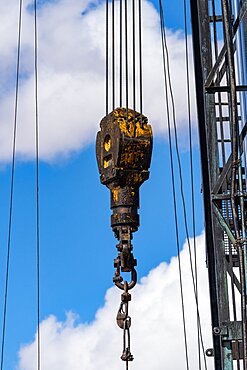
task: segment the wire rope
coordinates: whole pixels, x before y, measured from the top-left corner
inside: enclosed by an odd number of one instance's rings
[[[132,49],[133,55],[133,102],[134,118],[134,123],[135,121],[136,100],[136,57],[135,38],[136,38],[135,31],[135,0],[132,0],[132,13],[133,33],[132,38],[133,36],[133,42],[132,40],[133,46],[133,51]]]
[[[119,91],[120,107],[122,107],[122,102],[123,86],[122,88],[123,82],[123,18],[123,7],[122,0],[120,0],[119,9],[119,27],[120,31],[119,48],[119,60],[120,58],[119,65]]]
[[[195,279],[193,269],[192,257],[190,241],[188,227],[187,215],[183,188],[183,184],[182,167],[181,162],[178,145],[177,127],[176,120],[175,104],[174,99],[172,86],[171,81],[170,67],[169,58],[169,53],[167,45],[165,27],[162,0],[159,0],[160,8],[160,17],[162,18],[163,30],[163,38],[165,53],[164,53],[166,60],[166,68],[167,76],[169,91],[171,99],[172,107],[172,113],[174,129],[175,146],[178,165],[179,172],[180,186],[180,191],[181,195],[183,212],[184,222],[185,229],[189,252],[190,263],[191,273],[193,285],[196,304],[197,314],[199,324],[200,332],[201,343],[203,351],[203,354],[205,369],[207,369],[205,350],[202,336],[200,315],[199,310],[198,302],[196,292]]]
[[[128,117],[129,99],[129,81],[128,62],[128,0],[125,0],[125,71],[126,77],[125,75],[126,93],[126,119],[128,125]]]
[[[143,103],[143,77],[142,58],[142,0],[138,0],[139,21],[139,80],[140,90],[139,94],[140,104],[141,123],[142,124]]]
[[[188,348],[186,326],[185,312],[183,287],[182,276],[182,271],[180,254],[179,241],[178,217],[177,214],[177,205],[175,185],[174,165],[173,156],[172,146],[171,129],[170,114],[168,96],[168,88],[166,68],[165,57],[164,31],[164,23],[162,5],[160,0],[160,23],[161,37],[162,47],[163,61],[164,77],[165,87],[166,105],[168,128],[169,148],[170,156],[170,160],[171,172],[172,184],[173,202],[174,214],[175,226],[176,242],[178,258],[179,275],[180,291],[181,302],[182,314],[183,327],[184,339],[184,343],[186,366],[187,370],[189,370],[189,365]]]
[[[172,113],[174,129],[175,146],[178,165],[179,172],[180,186],[180,191],[181,195],[183,212],[186,237],[188,245],[190,264],[193,285],[196,304],[198,322],[199,322],[201,345],[203,350],[203,354],[205,369],[207,369],[205,350],[202,334],[201,327],[201,323],[198,303],[196,291],[195,279],[193,270],[193,266],[191,248],[188,227],[187,215],[183,187],[182,169],[178,143],[177,129],[176,122],[175,105],[172,86],[171,81],[170,68],[169,57],[169,53],[167,45],[165,26],[164,19],[162,0],[159,0],[160,12],[161,23],[162,43],[162,50],[164,46],[163,59],[165,56],[166,62],[163,60],[164,64],[165,79],[167,74],[167,78],[172,107]]]
[[[106,109],[106,115],[108,114],[109,110],[108,104],[109,98],[109,0],[106,0],[106,52],[106,68],[105,72],[106,76],[106,87],[105,85],[106,91],[106,99],[105,103]]]
[[[196,233],[195,210],[194,182],[194,173],[193,158],[193,154],[192,131],[191,112],[190,89],[189,64],[188,45],[188,37],[187,14],[187,5],[186,0],[184,0],[184,20],[185,42],[185,48],[186,70],[187,96],[188,123],[189,133],[189,142],[190,164],[190,171],[191,193],[192,219],[192,223],[194,254],[194,260],[195,282],[195,292],[198,302],[198,287],[197,264],[197,256]],[[200,341],[200,324],[197,316],[197,326],[198,348],[198,362],[199,370],[201,370],[201,364]]]
[[[37,264],[37,369],[40,370],[41,366],[41,345],[40,341],[41,337],[40,332],[40,214],[39,191],[39,126],[38,93],[38,33],[37,10],[37,0],[34,0],[34,63],[35,85],[35,136],[36,174],[36,242]]]
[[[112,0],[112,110],[114,110],[115,106],[115,0]]]
[[[19,84],[20,66],[21,38],[22,26],[22,5],[23,1],[21,0],[19,2],[18,32],[17,51],[16,78],[15,89],[14,117],[13,138],[12,154],[11,177],[10,192],[9,215],[8,228],[7,251],[6,266],[5,285],[4,296],[3,319],[2,335],[1,350],[1,370],[3,370],[4,360],[5,341],[6,331],[7,307],[8,296],[9,278],[10,257],[11,253],[11,235],[12,227],[13,205],[14,186],[15,170],[16,148],[17,119],[18,113]]]

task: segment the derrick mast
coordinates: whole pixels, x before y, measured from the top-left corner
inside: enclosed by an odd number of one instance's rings
[[[246,54],[247,46],[247,1],[233,0],[191,0],[191,11],[194,57],[199,131],[201,154],[207,257],[207,263],[209,278],[213,341],[213,350],[206,352],[214,357],[215,369],[219,370],[228,369],[242,369],[247,370],[247,337],[246,304],[247,268],[247,239],[246,235],[247,217],[246,166],[246,136],[247,124],[246,120],[247,78]]]

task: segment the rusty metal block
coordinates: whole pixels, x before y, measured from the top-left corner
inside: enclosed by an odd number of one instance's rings
[[[125,227],[130,227],[131,232],[137,231],[139,224],[139,217],[138,213],[139,203],[139,188],[144,181],[148,179],[152,150],[152,130],[146,117],[130,109],[118,108],[102,119],[96,141],[96,153],[101,182],[109,188],[111,193],[111,208],[113,212],[111,219],[111,225],[118,240]]]

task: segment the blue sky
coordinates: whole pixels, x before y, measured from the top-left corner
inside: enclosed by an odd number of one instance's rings
[[[107,289],[112,286],[113,260],[116,255],[115,242],[110,226],[109,190],[100,184],[95,155],[94,139],[102,112],[100,107],[98,114],[98,120],[93,128],[87,129],[89,133],[78,142],[61,144],[53,157],[50,147],[44,149],[40,166],[40,216],[41,238],[41,320],[45,319],[52,314],[60,320],[65,320],[66,312],[72,311],[78,314],[81,322],[92,322],[97,310],[104,305],[105,294]],[[20,145],[19,157],[17,162],[15,179],[10,271],[9,297],[6,333],[5,370],[13,370],[17,362],[17,357],[20,346],[33,341],[36,328],[36,291],[35,208],[35,167],[29,146],[25,143]],[[146,275],[162,261],[169,261],[176,253],[169,152],[166,129],[162,127],[162,120],[158,120],[154,138],[154,146],[150,178],[141,188],[141,206],[140,210],[141,226],[133,238],[134,253],[138,261],[138,278]],[[5,266],[7,239],[10,175],[10,165],[8,161],[8,155],[3,153],[0,175],[0,254],[1,265]],[[193,150],[195,169],[196,231],[199,235],[203,229],[203,218],[199,152],[194,129],[195,146]],[[183,27],[182,1],[165,2],[166,25],[174,31]],[[181,140],[181,154],[184,177],[184,189],[186,197],[188,215],[191,217],[189,168],[189,155],[186,145],[187,141]],[[178,180],[177,189],[179,201],[180,242],[182,247],[185,237]],[[3,266],[0,270],[0,294],[3,298],[3,286],[5,270]],[[179,135],[186,138],[186,117],[179,127]],[[24,64],[31,76],[31,68],[24,55]],[[178,113],[179,117],[187,110],[185,105],[182,112]],[[42,1],[41,11],[46,5],[47,1]],[[26,95],[23,84],[23,105]],[[26,117],[24,111],[20,115],[22,120]],[[13,67],[13,59],[9,63],[8,68]],[[119,332],[119,348],[121,348],[121,336]],[[79,109],[83,110],[83,97]],[[6,80],[6,92],[10,81]],[[192,235],[191,220],[190,218],[190,234]],[[20,125],[19,136],[22,140]],[[5,71],[2,65],[1,72]],[[153,119],[149,116],[151,124]],[[135,305],[135,300],[130,304]],[[102,90],[102,102],[104,94]]]
[[[90,147],[63,165],[53,166],[41,164],[40,170],[41,236],[41,318],[45,318],[51,313],[56,315],[60,320],[64,319],[66,311],[72,310],[80,315],[81,320],[86,321],[92,320],[98,307],[103,305],[105,290],[112,285],[113,259],[116,255],[115,242],[110,226],[109,191],[100,184],[96,165],[94,144]],[[35,331],[36,284],[35,279],[35,224],[34,219],[35,211],[34,164],[17,164],[15,191],[9,298],[6,343],[6,368],[11,369],[20,344],[31,340]],[[168,261],[176,253],[168,149],[164,141],[158,140],[154,146],[150,180],[141,188],[141,227],[134,237],[134,253],[138,260],[138,273],[139,277],[147,274],[149,270],[164,260]],[[1,172],[1,245],[6,245],[7,216],[8,212],[9,167]],[[197,212],[197,234],[203,229],[199,170],[197,171],[195,181]],[[183,152],[182,158],[184,167],[184,171],[188,172],[188,154]],[[182,245],[185,238],[184,230],[181,226],[180,240]],[[1,257],[2,261],[6,258],[3,247]],[[189,194],[187,182],[185,182],[185,192]],[[4,278],[4,270],[1,270],[1,283]],[[182,225],[181,208],[179,214],[180,225]],[[200,166],[196,158],[196,169]]]

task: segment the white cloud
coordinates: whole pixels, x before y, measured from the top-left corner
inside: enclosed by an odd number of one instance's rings
[[[96,2],[92,3],[87,0],[61,0],[44,5],[40,11],[38,23],[39,37],[39,101],[40,123],[40,155],[43,160],[51,161],[79,150],[94,140],[95,134],[98,129],[100,120],[104,114],[104,99],[105,84],[104,80],[105,62],[105,5]],[[0,161],[9,161],[12,145],[13,113],[14,105],[14,78],[16,58],[16,51],[18,8],[16,1],[12,0],[6,0],[0,3],[1,20],[0,25],[0,82],[1,86],[0,97]],[[161,54],[161,46],[159,30],[159,20],[157,12],[151,3],[143,1],[143,16],[144,108],[144,112],[149,118],[153,126],[155,134],[160,134],[166,132],[166,114],[165,109]],[[33,65],[33,15],[27,6],[30,2],[26,0],[23,18],[21,69],[23,77],[21,81],[20,94],[17,145],[17,154],[23,159],[31,159],[34,155],[34,88]],[[167,33],[172,77],[177,108],[178,127],[185,130],[187,113],[186,106],[186,86],[185,67],[184,38],[181,32],[173,32],[168,30]],[[193,73],[190,66],[191,76]]]
[[[148,274],[132,291],[132,300],[130,304],[130,314],[132,318],[131,334],[132,338],[132,352],[135,356],[133,367],[136,370],[152,369],[157,370],[163,370],[165,365],[166,370],[180,370],[186,368],[184,356],[184,350],[178,270],[178,259],[174,257],[169,264],[162,263]],[[69,314],[65,322],[59,322],[55,316],[51,316],[42,322],[41,329],[42,370],[49,370],[98,370],[119,369],[125,367],[120,358],[122,347],[122,332],[115,323],[115,316],[119,305],[120,293],[116,287],[107,290],[104,306],[98,310],[94,321],[90,324],[84,323],[77,324],[75,315]],[[184,293],[190,366],[190,370],[198,370],[197,351],[196,310],[190,273],[188,248],[186,244],[181,253],[181,259],[183,275]],[[205,257],[204,234],[197,238],[197,249],[199,270],[198,276],[200,312],[205,348],[211,347],[209,304],[207,274],[205,263]],[[19,370],[36,370],[36,339],[34,342],[22,347],[19,354]],[[213,369],[212,359],[207,359],[209,370]]]

